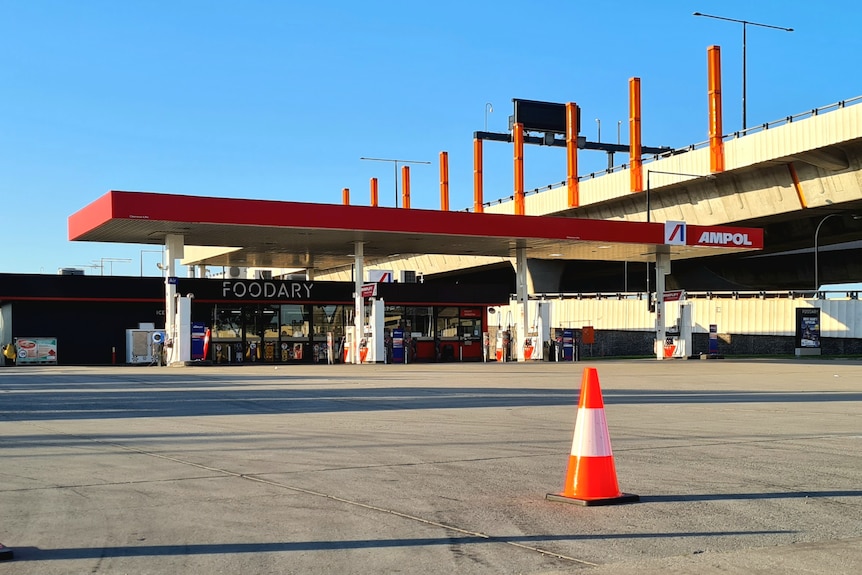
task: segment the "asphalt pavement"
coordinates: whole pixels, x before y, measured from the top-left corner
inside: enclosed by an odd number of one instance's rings
[[[14,551],[14,559],[0,563],[2,575],[198,573],[289,574],[606,574],[699,573],[857,574],[862,565],[862,361],[818,360],[646,360],[511,364],[322,365],[215,367],[0,367],[0,542]],[[581,376],[584,367],[597,367],[619,484],[624,492],[640,495],[640,502],[614,506],[585,507],[546,500],[544,495],[561,491],[572,444]]]

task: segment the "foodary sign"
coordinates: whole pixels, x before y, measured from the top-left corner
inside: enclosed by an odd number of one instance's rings
[[[222,298],[251,299],[311,299],[313,283],[282,281],[228,281],[222,281]]]

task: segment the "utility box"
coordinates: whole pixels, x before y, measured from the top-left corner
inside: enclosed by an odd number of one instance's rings
[[[137,329],[126,329],[126,363],[133,364],[149,364],[154,362],[154,358],[152,340],[153,331]]]

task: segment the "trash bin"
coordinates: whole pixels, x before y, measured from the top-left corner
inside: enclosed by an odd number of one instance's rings
[[[451,344],[445,344],[442,346],[441,361],[446,362],[450,362],[455,361],[454,346]]]

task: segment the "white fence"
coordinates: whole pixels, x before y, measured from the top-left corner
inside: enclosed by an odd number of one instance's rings
[[[843,297],[835,297],[831,293],[828,299],[794,297],[785,292],[781,295],[769,292],[738,293],[717,295],[691,294],[683,301],[665,303],[666,325],[676,324],[680,304],[692,306],[693,333],[708,333],[710,324],[717,324],[719,333],[772,336],[793,336],[796,332],[796,308],[820,307],[821,311],[821,337],[836,338],[862,338],[862,301],[842,291]],[[557,296],[531,296],[527,326],[529,331],[535,331],[537,302],[549,302],[549,327],[581,328],[588,325],[598,330],[651,331],[655,330],[655,314],[650,312],[646,296],[634,294],[568,294]],[[497,308],[489,318],[489,325],[514,328],[519,316],[514,300],[510,305]]]

